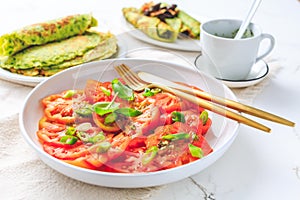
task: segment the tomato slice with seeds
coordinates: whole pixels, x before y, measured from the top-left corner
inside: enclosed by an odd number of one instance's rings
[[[45,105],[44,113],[48,120],[64,124],[69,124],[74,123],[75,119],[73,115],[73,109],[72,107],[73,103],[72,98],[64,98],[62,94],[58,94],[56,95],[51,95],[47,97],[42,100],[44,107]]]
[[[162,111],[162,113],[167,112],[165,113],[170,113],[174,111],[178,111],[182,110],[182,103],[181,99],[177,97],[172,94],[168,93],[159,93],[155,95],[150,98],[153,98],[155,101],[154,105],[159,106]]]
[[[39,129],[45,129],[50,132],[58,132],[62,131],[66,129],[66,125],[64,124],[53,122],[48,120],[47,117],[44,116],[39,122]]]
[[[132,120],[132,124],[135,128],[136,129],[141,131],[141,133],[146,135],[150,133],[149,132],[153,131],[155,127],[156,127],[162,123],[160,120],[160,116],[161,112],[160,113],[159,107],[151,105],[150,105],[145,108],[144,109],[142,114],[136,117],[133,117]]]
[[[73,160],[77,158],[87,156],[85,155],[89,154],[89,151],[84,144],[78,145],[70,148],[66,148],[66,144],[65,146],[56,146],[52,144],[54,143],[49,144],[44,142],[43,147],[45,151],[46,152],[54,157],[64,160]],[[72,146],[74,145],[69,145]]]
[[[110,102],[112,99],[112,87],[111,82],[101,82],[94,80],[88,80],[85,87],[84,92],[88,101],[93,104],[93,103],[105,101],[106,102]]]

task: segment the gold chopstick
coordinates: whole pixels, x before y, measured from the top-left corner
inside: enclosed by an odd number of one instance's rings
[[[208,93],[198,89],[192,88],[183,84],[176,83],[152,74],[144,72],[139,72],[138,74],[140,78],[149,83],[155,83],[162,84],[169,87],[194,95],[197,95],[198,97],[203,99],[235,110],[258,117],[278,123],[289,126],[295,126],[295,123],[281,117],[265,111],[244,104],[228,99],[212,95]]]
[[[195,89],[191,90],[184,90],[184,92],[197,95],[199,97],[204,99],[227,107],[238,111],[241,112],[248,114],[264,119],[278,123],[289,126],[294,127],[295,123],[291,121],[271,113],[264,111],[260,109],[249,106],[232,100],[211,95],[205,92]]]
[[[206,109],[219,114],[226,117],[234,120],[238,122],[255,128],[266,132],[270,132],[271,130],[270,128],[266,126],[254,121],[239,114],[226,109],[222,107],[216,105],[212,103],[211,102],[200,98],[184,92],[173,88],[167,87],[163,85],[157,84],[153,84],[153,83],[147,86],[150,88],[157,87],[165,91],[172,93],[188,100]]]

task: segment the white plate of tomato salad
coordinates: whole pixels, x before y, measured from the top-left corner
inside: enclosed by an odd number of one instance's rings
[[[216,95],[236,100],[231,90],[219,81],[200,72],[193,68],[172,63],[154,60],[134,59],[122,59],[116,59],[89,63],[68,69],[51,77],[34,88],[26,99],[20,117],[20,127],[24,138],[46,164],[68,177],[88,183],[101,186],[121,188],[132,188],[156,186],[178,181],[200,172],[222,156],[236,137],[239,124],[236,122],[208,111],[186,100],[156,88],[151,88],[138,92],[131,90],[114,70],[114,66],[124,64],[128,66],[134,71],[143,71],[155,74],[173,81],[181,82]]]

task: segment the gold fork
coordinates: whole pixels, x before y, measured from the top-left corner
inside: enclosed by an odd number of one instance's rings
[[[115,65],[115,69],[125,82],[130,88],[136,91],[142,91],[146,88],[159,88],[163,90],[171,93],[178,96],[186,99],[204,108],[213,112],[221,115],[236,121],[255,128],[266,132],[270,132],[272,130],[268,127],[243,116],[235,112],[231,111],[219,106],[212,103],[206,100],[202,99],[190,94],[188,94],[176,89],[167,87],[166,86],[155,83],[150,84],[140,79],[137,74],[130,70],[130,68],[123,64],[116,66]]]

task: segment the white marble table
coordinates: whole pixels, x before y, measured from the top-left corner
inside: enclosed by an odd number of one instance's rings
[[[268,84],[264,87],[263,91],[257,94],[251,101],[253,105],[283,116],[296,122],[296,128],[287,127],[263,121],[272,128],[272,134],[266,134],[245,126],[240,127],[238,136],[230,148],[221,159],[217,161],[202,172],[184,180],[166,185],[157,190],[153,190],[147,197],[152,200],[165,199],[183,199],[187,200],[198,199],[212,200],[213,199],[237,200],[290,199],[300,199],[300,107],[299,103],[300,97],[300,2],[296,0],[280,1],[266,0],[262,2],[252,21],[257,23],[262,27],[263,31],[274,35],[276,39],[276,46],[270,57],[278,62],[280,67],[270,79]],[[120,24],[121,15],[120,11],[122,7],[130,5],[139,6],[143,1],[132,0],[126,1],[80,0],[51,0],[47,1],[29,0],[9,0],[1,2],[0,21],[0,35],[25,25],[70,14],[86,12],[91,12],[104,23],[99,25],[117,34],[121,34],[123,30]],[[251,3],[251,0],[243,1],[233,0],[223,1],[219,0],[201,1],[185,0],[187,1],[166,1],[164,2],[176,3],[185,10],[196,15],[212,18],[243,18]],[[1,119],[19,113],[25,97],[33,88],[3,81],[0,87],[1,104],[0,105]],[[176,52],[192,61],[196,53]],[[128,51],[143,44],[137,41],[136,46],[128,45]],[[21,196],[27,199],[35,195],[28,194]],[[130,199],[130,193],[123,198]],[[15,190],[16,194],[21,191]],[[0,184],[4,184],[3,179]],[[81,199],[79,194],[77,199]]]

